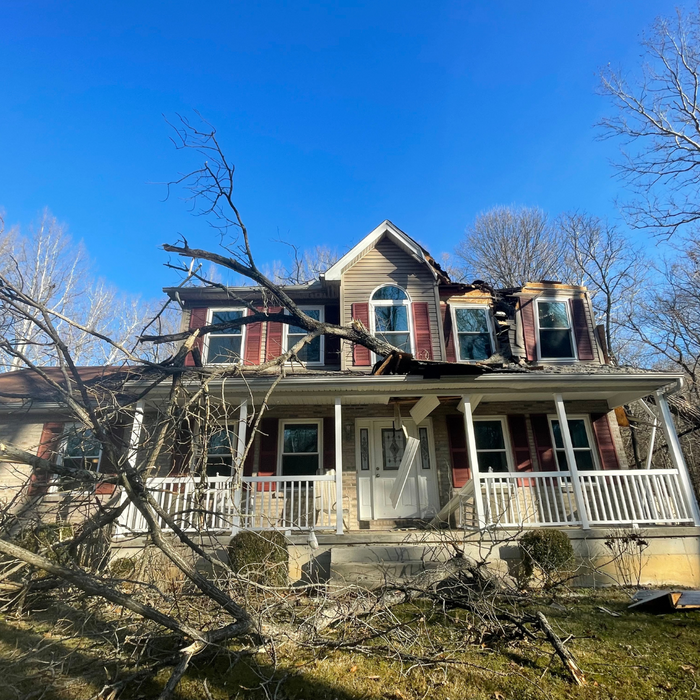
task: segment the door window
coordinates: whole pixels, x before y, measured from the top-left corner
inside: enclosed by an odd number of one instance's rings
[[[381,432],[382,440],[382,466],[384,470],[398,470],[405,450],[405,436],[402,430],[395,430],[392,428],[383,428]]]

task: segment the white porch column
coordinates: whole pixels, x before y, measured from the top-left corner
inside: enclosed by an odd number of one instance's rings
[[[131,431],[127,456],[127,461],[132,468],[135,469],[143,422],[145,404],[144,400],[141,400],[136,403]]]
[[[461,397],[460,403],[464,414],[465,429],[468,455],[474,487],[474,496],[477,519],[478,526],[480,530],[486,528],[486,522],[483,503],[480,475],[478,465],[478,457],[476,448],[475,435],[472,412],[480,397],[474,397],[467,395]]]
[[[233,499],[232,536],[235,536],[240,529],[241,518],[240,518],[242,498],[242,479],[244,466],[242,458],[245,451],[246,443],[248,402],[244,401],[240,406],[239,411],[235,463],[237,467],[234,474],[234,481],[232,485]]]
[[[574,452],[563,399],[561,394],[554,394],[554,398],[556,410],[568,465],[577,508],[583,529],[590,529],[589,519],[584,500]]]
[[[661,390],[656,392],[656,396],[657,404],[660,410],[661,423],[668,448],[669,455],[673,465],[678,471],[681,482],[685,491],[686,498],[696,526],[700,526],[700,512],[697,501],[695,497],[689,474],[680,443],[666,398]]]
[[[336,396],[334,414],[335,418],[334,427],[335,449],[336,505],[336,532],[339,536],[343,534],[343,492],[342,475],[343,471],[342,466],[342,419],[341,398]]]

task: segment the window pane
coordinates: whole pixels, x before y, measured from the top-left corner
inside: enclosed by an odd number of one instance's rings
[[[566,457],[565,450],[557,450],[556,452],[557,458],[557,462],[558,466],[561,471],[568,471],[568,463]]]
[[[208,359],[208,363],[232,363],[240,360],[241,342],[241,335],[235,336],[211,336],[209,340]]]
[[[542,302],[538,302],[539,324],[540,328],[545,329],[568,329],[569,325],[565,302]]]
[[[393,286],[385,286],[375,292],[372,297],[373,300],[407,300],[407,295],[401,288]]]
[[[500,421],[474,421],[475,438],[477,450],[484,449],[505,449],[504,438],[503,439],[502,425]]]
[[[582,419],[567,420],[572,441],[573,448],[590,448],[585,426],[585,421]],[[553,420],[552,425],[556,448],[564,448],[563,439],[561,435],[560,425],[558,420]]]
[[[576,465],[579,470],[592,470],[595,468],[594,465],[591,452],[590,450],[577,450],[575,453]]]
[[[211,435],[209,440],[208,451],[208,455],[230,455],[235,442],[235,435],[233,431],[229,430],[230,431],[221,430]]]
[[[64,452],[65,456],[79,458],[86,457],[99,458],[101,447],[100,443],[92,435],[92,431],[88,430],[77,432],[70,435],[67,439]]]
[[[479,333],[488,333],[488,325],[486,315],[486,311],[482,309],[471,309],[459,308],[455,310],[458,332]]]
[[[490,335],[483,335],[459,334],[460,359],[465,360],[484,360],[489,358],[492,353],[491,348]]]
[[[428,432],[427,428],[420,428],[419,431],[420,442],[421,462],[422,469],[430,469],[430,454],[428,436]]]
[[[584,421],[583,419],[576,419],[572,420],[568,420],[568,424],[571,436],[572,442],[574,448],[586,448],[590,447]]]
[[[303,312],[308,316],[318,321],[320,320],[320,309],[302,309]],[[297,334],[306,335],[307,331],[299,326],[288,325],[288,334]]]
[[[383,468],[386,470],[398,470],[405,448],[405,437],[403,431],[390,429],[382,429],[382,438]]]
[[[315,475],[318,470],[318,455],[284,455],[282,459],[282,467],[283,475],[297,475],[301,476],[306,475]]]
[[[507,460],[505,452],[480,452],[478,455],[479,472],[487,472],[491,471],[498,472],[508,472]]]
[[[319,336],[302,347],[298,354],[299,360],[303,362],[321,362],[321,349],[320,351],[321,340]],[[287,339],[287,351],[303,338],[306,334],[305,332],[304,335],[294,335],[288,334]]]
[[[564,448],[564,445],[559,422],[557,419],[552,422],[552,428],[554,436],[555,444],[556,448]]]
[[[360,446],[361,466],[361,470],[365,471],[369,470],[369,430],[363,427],[360,431]]]
[[[571,335],[569,330],[540,330],[540,345],[541,343],[540,353],[542,358],[573,358],[573,350],[571,340]]]
[[[411,352],[410,337],[408,333],[377,333],[378,337],[393,345],[401,350],[405,352]]]
[[[212,324],[225,323],[242,317],[244,312],[239,310],[237,311],[224,311],[214,312],[212,315]],[[243,332],[240,327],[236,328],[233,328],[221,331],[214,331],[209,335],[228,334],[234,334],[239,335]]]
[[[375,308],[375,326],[377,332],[408,331],[408,318],[406,306],[379,306]]]
[[[312,453],[318,451],[318,425],[314,424],[285,425],[284,432],[283,453]]]

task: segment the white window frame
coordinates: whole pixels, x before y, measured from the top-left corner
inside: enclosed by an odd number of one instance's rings
[[[318,454],[318,466],[316,475],[323,474],[323,419],[309,418],[298,418],[296,419],[280,419],[278,426],[277,474],[277,476],[284,476],[283,471],[284,428],[288,425],[301,424],[316,424],[318,427],[318,442],[317,446]],[[304,476],[291,477],[299,480],[303,480]],[[315,454],[313,453],[286,453],[289,454]]]
[[[598,447],[592,427],[589,415],[583,414],[567,414],[567,421],[572,420],[583,420],[589,444],[590,451],[591,449],[593,466],[594,470],[601,470],[601,466],[598,451]],[[559,471],[568,471],[560,466],[558,459],[557,451],[563,449],[556,446],[555,438],[553,430],[553,421],[559,421],[557,414],[547,414],[551,439],[556,464]],[[584,448],[574,448],[574,452],[582,450]]]
[[[453,337],[455,345],[455,351],[458,362],[471,363],[478,362],[484,360],[462,359],[461,357],[456,313],[457,309],[476,309],[483,310],[486,314],[488,331],[492,348],[491,356],[496,353],[495,333],[493,323],[491,311],[489,306],[484,304],[450,303],[450,310],[452,321]]]
[[[320,360],[317,362],[300,362],[305,366],[321,366],[325,365],[325,335],[319,336],[320,344]],[[325,322],[325,307],[322,305],[310,305],[306,306],[301,306],[297,307],[303,312],[319,310],[319,322]],[[283,350],[285,353],[288,349],[289,324],[283,324]],[[290,315],[288,310],[285,310],[285,315]]]
[[[412,300],[407,290],[398,284],[390,283],[383,283],[371,291],[369,298],[370,322],[370,332],[376,336],[375,306],[405,306],[407,309],[407,321],[410,349],[411,354],[415,355],[415,345],[412,312]],[[373,300],[374,293],[385,287],[396,287],[405,293],[407,299],[401,300]],[[381,357],[373,352],[374,363]]]
[[[537,355],[538,361],[549,363],[569,363],[578,361],[578,350],[573,325],[573,320],[571,310],[570,297],[565,298],[552,296],[543,296],[535,299],[535,321],[537,336]],[[572,357],[560,358],[542,357],[541,351],[542,347],[540,323],[539,318],[539,305],[541,301],[546,303],[557,302],[564,304],[569,324],[569,329],[572,351]],[[543,329],[546,330],[566,330],[564,329]]]
[[[243,363],[244,359],[246,343],[247,329],[245,324],[240,327],[241,333],[241,358],[239,362],[221,363],[209,363],[209,342],[211,334],[207,333],[203,343],[204,356],[207,360],[202,362],[206,365],[212,364],[216,366],[234,366]],[[237,311],[241,311],[245,318],[248,310],[244,307],[212,307],[207,310],[207,325],[212,325],[212,322],[214,313]],[[232,333],[227,334],[214,334],[220,337],[224,337],[236,335]]]
[[[507,416],[493,415],[481,415],[473,417],[473,422],[491,422],[498,421],[501,423],[502,431],[505,447],[506,456],[508,471],[503,473],[515,473],[515,463],[512,448],[512,443],[508,427]],[[475,445],[477,453],[482,452],[499,452],[502,450],[480,450]],[[481,474],[490,472],[481,472],[478,468],[478,462],[473,468]]]

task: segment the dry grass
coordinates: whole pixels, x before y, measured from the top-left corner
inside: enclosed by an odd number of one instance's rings
[[[629,599],[621,591],[566,596],[554,605],[534,600],[563,637],[574,636],[569,643],[588,679],[586,687],[575,688],[558,660],[544,644],[522,641],[494,646],[475,647],[450,658],[443,651],[459,645],[448,616],[414,605],[403,606],[396,614],[409,625],[396,634],[405,635],[401,648],[419,657],[432,659],[432,663],[396,657],[383,639],[368,642],[363,649],[286,651],[284,647],[238,661],[228,653],[193,668],[180,685],[178,698],[186,700],[237,698],[326,699],[392,698],[396,700],[444,700],[462,698],[501,700],[536,698],[564,698],[634,700],[658,698],[679,699],[700,697],[700,611],[659,616],[625,610]],[[137,660],[152,659],[170,650],[165,642],[145,648],[129,636],[128,623],[114,614],[104,620],[97,607],[85,606],[79,619],[54,603],[45,610],[0,618],[0,698],[82,700],[94,697],[105,683],[139,670]],[[153,679],[133,683],[122,691],[122,698],[156,697],[170,671],[164,670]],[[599,605],[622,614],[615,618],[599,610]]]

